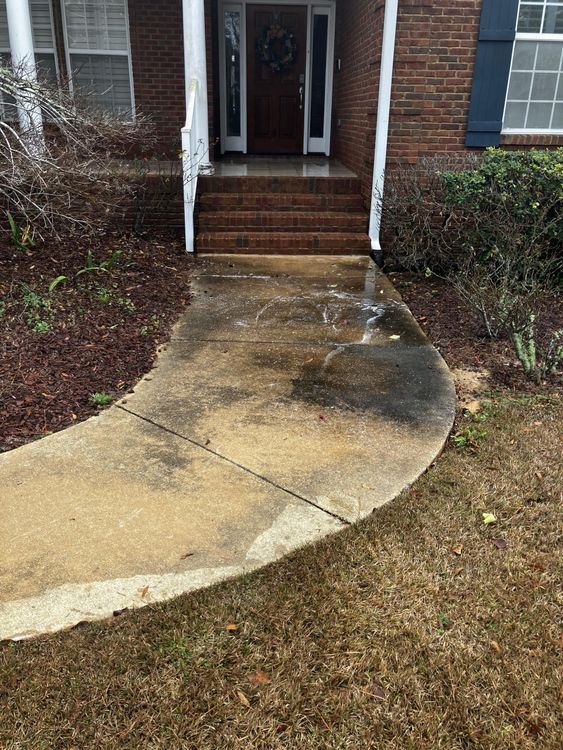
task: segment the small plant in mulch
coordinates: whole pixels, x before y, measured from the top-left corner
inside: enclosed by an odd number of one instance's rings
[[[98,392],[90,395],[90,402],[94,405],[100,407],[109,405],[115,398],[110,394],[102,392]]]

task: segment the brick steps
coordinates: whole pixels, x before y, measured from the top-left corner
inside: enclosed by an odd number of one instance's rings
[[[310,177],[258,176],[249,177],[200,175],[198,182],[198,188],[201,193],[235,193],[239,194],[254,193],[272,193],[285,194],[289,193],[322,195],[331,194],[347,195],[360,193],[360,180],[356,177]]]
[[[198,199],[200,210],[206,212],[228,211],[241,209],[247,211],[253,210],[300,211],[326,210],[364,212],[365,210],[361,196],[357,194],[335,194],[289,193],[221,193],[209,192],[200,194]]]
[[[205,175],[199,179],[198,218],[196,246],[199,253],[283,254],[369,254],[371,246],[367,233],[368,218],[360,194],[360,181],[355,177],[301,177],[265,176],[237,177]]]
[[[211,211],[200,214],[199,225],[200,232],[228,232],[236,230],[243,231],[262,231],[266,229],[278,232],[365,232],[367,220],[365,213],[352,213],[327,211],[323,212],[287,211],[255,211],[240,210],[223,212]]]
[[[354,232],[251,232],[238,232],[202,232],[198,235],[197,242],[198,253],[280,254],[350,254],[367,255],[370,251],[370,243],[367,234]]]

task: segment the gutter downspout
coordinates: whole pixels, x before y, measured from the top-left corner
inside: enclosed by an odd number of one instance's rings
[[[28,0],[6,0],[8,31],[13,68],[18,70],[32,83],[37,82],[37,72],[34,53],[31,18]],[[40,153],[44,147],[43,124],[41,110],[37,104],[34,96],[30,95],[25,101],[17,101],[17,106],[19,123],[22,133],[28,136],[29,142],[28,147]]]
[[[394,57],[398,9],[398,0],[386,0],[383,34],[377,116],[371,205],[369,230],[372,252],[377,263],[382,261],[382,250],[380,241],[381,215],[387,153]]]

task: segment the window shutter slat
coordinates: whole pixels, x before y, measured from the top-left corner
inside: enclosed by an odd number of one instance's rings
[[[483,0],[479,34],[473,78],[466,142],[467,147],[499,146],[503,114],[516,29],[519,0]]]

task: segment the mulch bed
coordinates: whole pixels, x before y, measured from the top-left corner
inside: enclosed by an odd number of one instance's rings
[[[536,393],[552,392],[561,388],[561,379],[556,377],[538,386],[528,379],[516,357],[511,342],[505,337],[493,341],[487,338],[478,314],[443,280],[405,273],[389,273],[390,278],[415,316],[421,327],[441,353],[450,367],[486,373],[489,387],[508,389],[521,392]],[[560,298],[541,311],[538,317],[538,341],[544,340],[547,332],[563,328],[563,302]]]
[[[96,413],[99,408],[91,402],[91,394],[102,393],[117,398],[129,391],[138,379],[151,368],[158,345],[166,339],[172,325],[188,302],[191,261],[178,240],[162,237],[148,239],[107,232],[88,239],[72,238],[31,248],[26,252],[0,239],[0,451],[6,451],[49,433],[60,430]],[[88,252],[91,256],[90,265],[98,265],[114,256],[115,264],[108,270],[92,270],[76,275],[88,265]],[[68,277],[49,292],[50,282],[62,275]]]

